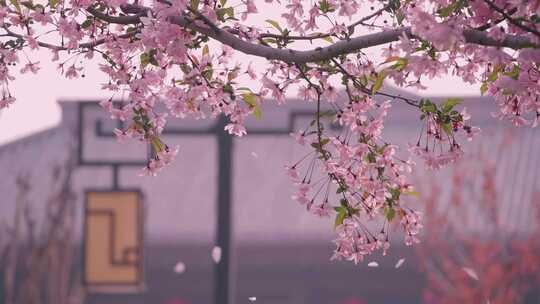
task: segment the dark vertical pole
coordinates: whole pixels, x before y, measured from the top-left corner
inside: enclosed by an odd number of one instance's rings
[[[217,182],[218,188],[216,201],[217,205],[216,241],[216,245],[221,248],[222,254],[220,262],[215,264],[214,283],[214,304],[233,304],[233,273],[231,265],[232,241],[231,243],[232,233],[232,171],[233,139],[231,135],[227,134],[224,130],[227,121],[225,117],[221,116],[218,121],[215,131],[218,143],[218,169]]]

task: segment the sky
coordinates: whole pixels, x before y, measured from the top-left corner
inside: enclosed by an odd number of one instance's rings
[[[52,127],[60,123],[61,119],[61,112],[57,101],[99,100],[110,97],[109,92],[100,90],[100,85],[108,79],[98,68],[98,60],[87,62],[85,78],[72,80],[66,79],[60,75],[57,69],[58,62],[54,63],[50,61],[50,54],[47,49],[28,53],[30,60],[40,62],[41,69],[37,75],[30,74],[20,75],[16,73],[16,79],[11,85],[10,90],[17,100],[14,104],[7,109],[0,111],[0,144],[6,143]],[[430,96],[439,95],[468,96],[467,95],[479,95],[479,86],[471,86],[454,77],[447,77],[426,82],[428,90],[416,93]],[[271,6],[265,7],[263,3],[259,8],[260,13],[264,11],[264,18],[279,20],[280,13]],[[239,61],[245,61],[245,55],[236,55]],[[260,24],[260,21],[247,19],[248,23]]]

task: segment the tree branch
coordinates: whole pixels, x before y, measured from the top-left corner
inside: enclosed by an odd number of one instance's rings
[[[535,35],[540,38],[540,32],[533,28],[528,27],[524,25],[518,20],[509,15],[504,9],[499,7],[489,0],[484,0],[484,2],[488,4],[491,8],[499,13],[507,20],[512,24],[521,29],[524,31],[531,33]]]
[[[322,33],[314,35],[308,36],[303,35],[299,36],[286,36],[278,34],[264,33],[258,36],[260,38],[270,38],[288,40],[307,40],[311,41],[316,39],[320,39],[330,37],[334,35],[334,33],[331,32],[327,33]],[[346,27],[349,32],[353,32],[357,25],[362,24],[372,18],[381,14],[390,6],[386,5],[373,13],[364,17]]]
[[[187,21],[185,17],[170,17],[170,22],[175,24],[195,30],[237,50],[243,53],[266,58],[270,60],[278,60],[286,62],[302,63],[324,61],[341,55],[355,52],[362,49],[385,44],[399,40],[401,35],[413,36],[410,31],[410,27],[404,27],[361,36],[347,40],[342,40],[323,48],[317,48],[306,51],[301,51],[289,49],[278,49],[267,46],[254,44],[243,40],[232,34],[226,31],[206,28]],[[463,31],[465,42],[487,46],[506,47],[514,49],[528,48],[529,47],[539,48],[540,46],[527,39],[510,35],[506,35],[505,39],[501,41],[496,40],[488,36],[484,32],[468,29]]]
[[[135,15],[121,16],[112,16],[101,12],[89,6],[86,10],[92,15],[97,18],[103,21],[114,24],[128,25],[133,24],[137,24],[141,22],[140,17],[144,12],[149,10],[148,8],[140,7],[139,13]]]
[[[168,21],[172,23],[198,32],[231,47],[236,50],[246,54],[262,57],[272,60],[277,60],[292,63],[300,63],[315,62],[327,60],[334,58],[340,55],[352,53],[362,49],[385,44],[396,41],[404,34],[413,38],[413,36],[409,27],[404,27],[361,36],[345,40],[338,41],[331,45],[326,47],[319,47],[311,50],[303,51],[288,49],[279,49],[264,45],[255,44],[244,40],[229,32],[218,27],[205,18],[201,18],[203,21],[198,23],[186,16],[169,16]],[[497,40],[490,37],[484,32],[472,29],[466,29],[462,31],[466,42],[485,46],[504,47],[515,49],[530,48],[540,48],[539,45],[526,38],[512,35],[506,35],[502,41]],[[87,10],[97,18],[110,23],[123,24],[134,24],[140,22],[140,15],[128,16],[110,16],[96,11],[92,9]],[[206,26],[199,24],[204,22]]]
[[[101,38],[94,41],[86,42],[79,44],[78,49],[91,49],[102,44],[108,40],[105,38]],[[70,49],[63,46],[56,45],[39,41],[36,43],[41,47],[42,47],[56,51],[65,51]],[[2,28],[6,31],[6,35],[15,38],[24,39],[24,36],[11,31],[6,27]],[[123,34],[115,37],[122,38],[120,39],[133,37],[139,31],[135,31]]]

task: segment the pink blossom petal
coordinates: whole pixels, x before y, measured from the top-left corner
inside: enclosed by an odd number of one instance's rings
[[[399,259],[395,265],[396,270],[397,269],[401,267],[404,263],[405,262],[405,258],[400,258],[402,259]]]
[[[185,272],[186,268],[185,264],[183,262],[179,262],[175,265],[174,270],[175,272],[179,274],[181,274]]]
[[[216,264],[220,262],[222,255],[222,251],[221,247],[217,246],[214,246],[211,253],[211,256],[213,260]]]
[[[373,261],[369,263],[366,265],[369,267],[379,267],[379,264],[377,262]]]
[[[467,267],[462,267],[463,271],[468,275],[475,280],[479,281],[479,278],[475,270],[472,269]]]

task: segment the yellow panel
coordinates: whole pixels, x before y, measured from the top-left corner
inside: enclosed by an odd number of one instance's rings
[[[91,192],[87,194],[85,242],[85,282],[89,285],[128,285],[139,284],[142,270],[141,256],[140,255],[141,226],[139,192]]]

